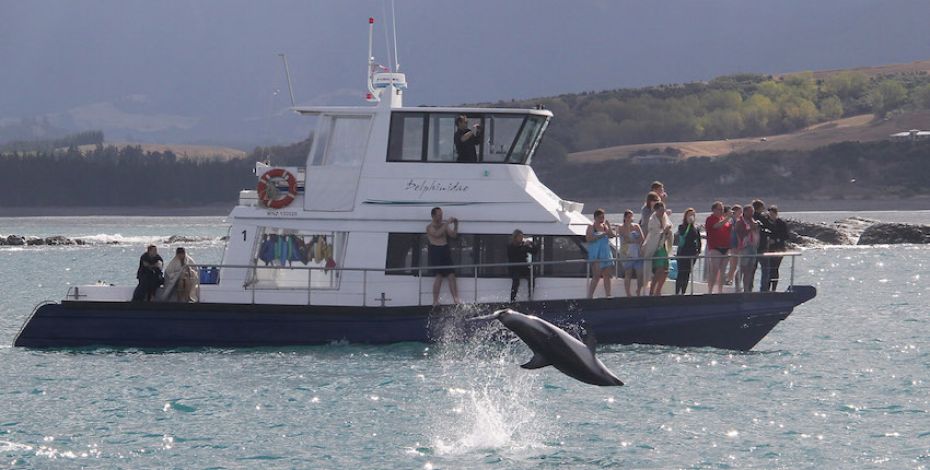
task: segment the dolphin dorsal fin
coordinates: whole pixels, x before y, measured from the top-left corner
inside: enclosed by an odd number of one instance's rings
[[[526,363],[520,366],[525,369],[537,369],[551,365],[552,363],[547,359],[543,356],[539,354],[534,354],[534,356]]]
[[[584,339],[584,343],[594,356],[597,344],[595,335],[591,332],[587,332],[587,334]]]

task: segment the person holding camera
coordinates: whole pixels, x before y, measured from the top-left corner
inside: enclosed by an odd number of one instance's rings
[[[588,254],[588,260],[591,265],[591,272],[592,278],[588,290],[588,298],[592,298],[599,282],[602,278],[606,297],[611,299],[611,272],[614,268],[614,263],[609,241],[616,236],[610,224],[606,219],[606,212],[600,208],[594,211],[594,222],[587,227],[586,238]]]
[[[539,251],[539,247],[529,240],[525,240],[523,232],[518,229],[513,232],[511,241],[507,247],[507,258],[509,263],[526,263],[528,254],[538,255]],[[528,265],[512,265],[507,267],[512,280],[510,299],[511,304],[515,302],[520,283],[521,278],[526,278],[528,282],[528,300],[532,298],[533,286],[530,273],[531,267]]]
[[[747,293],[752,291],[753,284],[757,261],[756,256],[759,245],[760,233],[760,223],[753,218],[754,211],[752,205],[747,205],[743,208],[742,215],[738,220],[736,224],[736,230],[738,243],[737,248],[737,253],[739,256],[739,262],[740,276],[742,280],[742,291]]]
[[[474,124],[470,129],[467,116],[463,114],[456,117],[456,129],[454,137],[454,141],[458,162],[478,162],[477,148],[481,143],[481,127],[479,123]]]

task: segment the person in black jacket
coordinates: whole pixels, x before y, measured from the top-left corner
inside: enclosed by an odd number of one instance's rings
[[[683,213],[683,223],[678,227],[677,238],[678,238],[677,259],[678,272],[676,280],[676,294],[685,294],[689,283],[692,267],[696,261],[695,257],[701,253],[701,235],[699,230],[695,225],[695,209],[689,208]]]
[[[149,245],[145,253],[141,254],[139,265],[137,272],[138,285],[134,291],[132,300],[151,302],[153,299],[156,291],[163,281],[163,275],[162,271],[163,263],[163,258],[158,254],[156,245]]]
[[[752,201],[753,211],[753,219],[759,224],[760,232],[759,245],[757,249],[758,254],[762,254],[770,251],[770,239],[774,229],[774,225],[765,210],[765,203],[758,199]],[[759,265],[760,275],[760,291],[765,292],[770,290],[771,257],[759,256],[756,258]]]
[[[507,247],[507,257],[509,263],[526,263],[528,254],[538,254],[539,250],[532,242],[524,240],[524,235],[522,231],[518,229],[513,232],[512,240]],[[528,298],[532,298],[533,284],[530,280],[530,266],[526,265],[520,266],[514,265],[508,267],[512,282],[510,300],[511,304],[515,302],[521,278],[526,278],[528,282]]]
[[[784,220],[779,218],[778,209],[775,205],[768,207],[769,218],[773,227],[772,232],[769,236],[769,252],[783,252],[787,250],[787,243],[789,236],[787,224]],[[769,263],[769,279],[770,283],[769,290],[776,291],[779,279],[779,270],[783,257],[780,256],[776,257],[771,257]]]

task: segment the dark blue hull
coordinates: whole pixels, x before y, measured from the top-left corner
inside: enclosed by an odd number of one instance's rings
[[[374,344],[435,341],[446,326],[463,326],[464,309],[449,307],[361,307],[210,304],[135,303],[66,301],[40,306],[27,321],[14,342],[14,346],[46,348],[100,345],[118,347],[242,347],[308,345],[343,341]],[[539,316],[564,327],[581,326],[594,333],[601,344],[645,344],[749,350],[791,313],[794,307],[814,297],[817,292],[812,286],[796,286],[789,292],[526,302],[514,306],[515,310]],[[504,306],[498,304],[480,304],[467,308],[468,316],[487,313]]]

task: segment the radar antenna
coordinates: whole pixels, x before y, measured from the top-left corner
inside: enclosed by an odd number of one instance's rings
[[[366,95],[366,101],[376,103],[381,102],[382,95],[387,91],[387,102],[389,107],[400,107],[402,104],[402,98],[403,92],[407,87],[405,75],[396,71],[392,72],[389,68],[375,62],[373,54],[373,30],[375,21],[373,17],[369,17],[368,21],[369,25],[368,44],[368,62],[367,81],[368,91]],[[390,53],[390,47],[388,47],[388,53]]]

